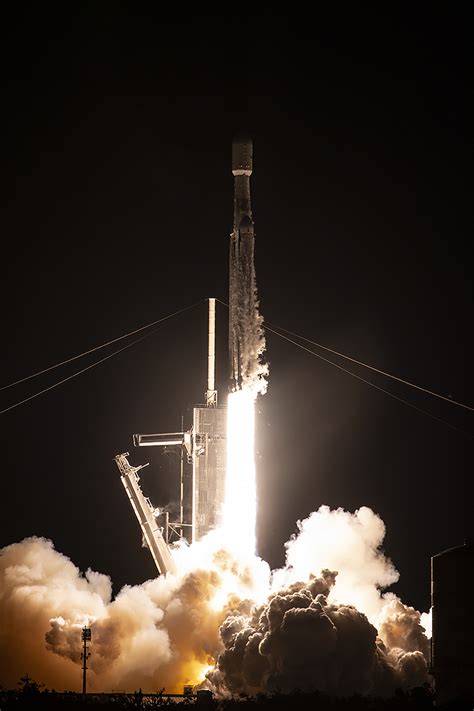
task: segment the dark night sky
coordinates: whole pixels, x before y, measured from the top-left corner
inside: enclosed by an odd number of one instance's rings
[[[471,227],[470,142],[467,117],[469,24],[462,10],[425,8],[424,14],[316,15],[312,19],[263,11],[255,16],[165,16],[121,3],[82,3],[82,10],[23,10],[3,24],[3,153],[6,179],[2,279],[3,342],[1,380],[6,384],[212,295],[227,301],[227,250],[232,221],[231,139],[237,129],[247,129],[254,138],[253,204],[257,233],[257,274],[263,315],[271,322],[471,405],[474,400],[470,351],[472,270],[467,244]],[[418,413],[269,334],[270,392],[260,401],[258,425],[259,551],[274,567],[283,563],[283,542],[296,530],[296,521],[323,504],[351,509],[368,504],[387,524],[386,550],[402,574],[395,591],[418,608],[428,609],[430,554],[460,543],[470,530],[472,440]],[[155,575],[151,557],[140,545],[139,528],[119,480],[113,455],[131,449],[131,433],[174,430],[206,388],[206,304],[169,322],[143,343],[1,418],[3,471],[0,517],[0,546],[33,534],[47,536],[80,567],[111,574],[115,592],[126,582],[135,583]],[[174,465],[156,450],[134,450],[132,463],[152,462],[142,478],[156,505],[176,496]],[[472,434],[472,414],[354,368],[355,372]],[[2,408],[77,370],[83,361],[1,393]],[[226,385],[226,312],[218,308],[218,378],[223,396]]]

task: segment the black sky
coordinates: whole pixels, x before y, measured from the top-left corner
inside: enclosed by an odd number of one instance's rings
[[[227,298],[227,250],[232,221],[231,139],[240,128],[254,136],[253,204],[257,233],[257,271],[262,311],[267,320],[458,400],[474,402],[471,368],[472,265],[468,248],[471,231],[470,122],[467,113],[470,59],[467,15],[458,9],[426,7],[423,13],[345,14],[276,14],[268,9],[252,16],[168,14],[125,3],[82,3],[78,9],[24,8],[4,23],[3,99],[5,196],[2,284],[3,321],[2,382],[6,384],[207,297]],[[396,590],[410,605],[429,608],[429,556],[470,536],[472,440],[414,411],[268,334],[269,392],[258,404],[259,551],[274,566],[283,563],[283,543],[296,529],[296,521],[323,504],[351,509],[368,504],[387,524],[386,550],[402,574]],[[130,449],[132,432],[175,430],[206,388],[206,306],[204,302],[134,348],[45,395],[2,416],[3,457],[0,546],[34,534],[49,538],[82,569],[90,567],[112,575],[115,593],[123,584],[140,582],[154,574],[152,560],[140,544],[140,532],[121,485],[112,456]],[[173,463],[154,450],[134,450],[132,463],[151,462],[142,482],[157,504],[177,496]],[[472,434],[472,415],[371,375],[368,379]],[[79,368],[77,364],[1,393],[1,409]],[[226,385],[226,312],[218,310],[218,378],[223,396]]]

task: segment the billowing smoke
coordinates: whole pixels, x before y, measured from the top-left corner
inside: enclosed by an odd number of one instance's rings
[[[254,586],[268,580],[268,566],[257,559],[250,561],[250,566],[231,559],[211,535],[206,543],[175,551],[181,575],[161,577],[138,586],[125,586],[111,602],[111,582],[107,576],[88,571],[84,577],[68,558],[54,550],[51,541],[33,537],[2,549],[0,557],[0,647],[3,658],[0,665],[0,684],[13,687],[24,672],[54,688],[80,688],[81,627],[87,623],[92,629],[93,652],[90,662],[90,688],[95,690],[166,689],[181,691],[183,684],[194,684],[201,680],[221,648],[219,629],[226,614],[228,595],[259,597]]]
[[[420,685],[428,680],[427,668],[429,644],[420,620],[420,613],[404,604],[392,593],[384,593],[380,591],[398,580],[399,574],[380,548],[386,531],[383,522],[372,510],[364,507],[352,514],[341,509],[333,511],[324,506],[297,525],[300,532],[287,543],[286,567],[272,573],[271,594],[262,605],[253,607],[249,614],[238,611],[228,616],[222,625],[221,635],[225,648],[209,678],[218,689],[233,692],[282,691],[317,689],[336,694],[392,694],[396,687],[409,688]]]
[[[272,594],[264,605],[255,607],[249,615],[236,612],[228,616],[220,629],[225,648],[219,658],[217,669],[208,675],[217,689],[238,693],[244,692],[275,691],[290,692],[296,689],[307,691],[318,690],[337,695],[369,694],[390,695],[398,687],[407,688],[423,684],[427,679],[426,658],[423,653],[426,648],[426,638],[420,640],[420,645],[411,644],[408,650],[402,637],[397,635],[392,648],[387,646],[364,614],[351,605],[330,603],[328,598],[337,573],[323,570],[321,576],[306,583],[295,584]],[[398,616],[403,615],[405,624],[419,627],[417,618],[413,620],[400,601],[395,621],[389,615],[384,623],[389,629],[398,622]],[[414,644],[417,635],[408,626],[408,632]]]
[[[388,587],[399,580],[399,574],[390,559],[386,557],[381,548],[385,535],[385,526],[380,517],[367,507],[362,507],[353,514],[342,509],[332,510],[323,505],[318,511],[313,513],[306,519],[297,523],[299,533],[286,543],[286,567],[274,573],[274,583],[277,588],[298,580],[308,580],[310,575],[326,568],[338,571],[337,579],[331,593],[331,599],[339,603],[349,603],[365,614],[378,629],[381,615],[388,598],[380,594],[380,590]],[[388,599],[393,596],[389,592]]]
[[[366,507],[352,514],[323,507],[299,524],[299,532],[287,545],[287,562],[284,568],[271,574],[267,564],[253,555],[242,557],[223,549],[218,530],[191,547],[180,547],[174,552],[179,573],[123,588],[113,601],[109,577],[88,570],[84,576],[48,539],[29,538],[0,550],[0,684],[12,688],[25,672],[50,687],[80,689],[81,626],[88,624],[92,629],[89,687],[95,690],[182,690],[183,684],[205,684],[222,694],[271,690],[318,689],[336,693],[392,693],[396,687],[409,688],[426,682],[428,643],[417,611],[404,605],[394,594],[380,592],[398,578],[396,570],[380,549],[384,533],[383,521]]]
[[[268,364],[262,362],[262,357],[266,347],[263,325],[263,317],[260,313],[254,267],[252,264],[252,288],[250,294],[244,295],[243,303],[246,324],[242,331],[242,341],[243,347],[241,355],[242,369],[242,380],[243,388],[250,388],[255,394],[265,394],[267,387]]]

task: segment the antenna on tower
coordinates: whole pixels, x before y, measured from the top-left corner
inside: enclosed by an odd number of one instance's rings
[[[91,652],[89,651],[88,644],[91,640],[91,629],[85,626],[82,630],[83,651],[81,654],[81,658],[83,661],[83,681],[82,692],[85,696],[86,692],[86,684],[87,666],[87,662],[91,655]]]

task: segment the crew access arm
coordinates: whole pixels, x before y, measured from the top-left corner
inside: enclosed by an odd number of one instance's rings
[[[144,496],[139,484],[139,478],[137,472],[145,466],[132,467],[126,458],[130,455],[126,452],[118,455],[114,458],[121,475],[121,480],[123,484],[141,527],[145,544],[149,549],[160,574],[164,574],[175,569],[174,563],[168,546],[156,521],[155,510],[148,498]]]

